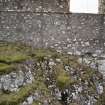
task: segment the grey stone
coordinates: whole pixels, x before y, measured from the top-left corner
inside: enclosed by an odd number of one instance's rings
[[[18,91],[20,86],[22,86],[28,83],[32,83],[33,79],[33,75],[32,75],[31,71],[27,71],[25,74],[23,71],[20,71],[16,73],[13,72],[7,75],[2,75],[0,78],[0,89],[2,90],[14,92],[12,91]]]
[[[25,79],[26,83],[32,83],[33,79],[33,75],[32,75],[31,71],[29,71],[25,73]]]
[[[30,96],[27,98],[27,103],[30,105],[33,103],[33,98],[34,97]]]
[[[47,100],[44,100],[44,101],[43,105],[49,105]]]
[[[99,84],[97,87],[97,90],[98,94],[102,94],[104,91],[104,87],[103,86]]]
[[[28,104],[25,100],[22,105],[28,105]]]
[[[11,83],[11,79],[9,75],[6,75],[1,77],[2,89],[5,90],[9,90],[10,85]]]
[[[39,101],[40,96],[38,92],[35,92],[33,96],[33,99],[37,101],[38,99]]]
[[[60,63],[61,61],[61,59],[55,59],[57,60],[55,61]]]

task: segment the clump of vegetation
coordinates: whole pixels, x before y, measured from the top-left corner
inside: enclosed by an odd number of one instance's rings
[[[96,104],[97,105],[105,105],[105,93],[104,93],[101,95],[100,96]],[[104,91],[105,91],[105,90],[104,89]]]
[[[57,66],[56,70],[57,68],[56,79],[57,85],[61,90],[66,88],[72,84],[74,83],[74,81],[71,77],[70,79],[70,75],[63,69],[63,65],[57,65]]]
[[[57,77],[57,84],[59,88],[63,89],[68,86],[70,85],[68,84],[72,81],[70,81],[70,77],[62,70],[61,70]]]
[[[0,56],[0,62],[7,63],[8,64],[12,63],[16,63],[24,61],[28,59],[30,57],[20,52],[18,53],[13,54],[15,53],[12,54],[11,52],[11,56],[9,53],[9,55],[4,53],[4,54]]]
[[[0,63],[0,75],[9,73],[10,72],[15,69],[14,65],[11,64],[9,65],[10,64]]]
[[[92,69],[88,67],[84,67],[86,68],[83,68],[83,75],[82,73],[81,77],[83,80],[87,80],[93,76],[94,73],[95,75],[95,70]]]
[[[0,43],[0,74],[4,74],[9,73],[14,70],[16,70],[15,68],[16,64],[15,66],[16,63],[20,63],[28,59],[30,59],[29,52],[30,48],[26,47],[22,45],[10,43],[6,43],[2,42],[4,43]]]
[[[58,54],[55,50],[47,49],[35,49],[37,50],[33,50],[32,54],[31,52],[32,56],[33,57],[34,57],[39,60],[39,61],[44,59],[44,57],[47,57],[56,58],[60,56],[60,54]]]
[[[44,83],[41,81],[37,81],[37,79],[34,83],[33,81],[33,84],[29,84],[23,87],[17,92],[7,94],[3,93],[0,94],[0,105],[18,105],[22,102],[28,97],[30,93],[32,93],[36,90],[43,91],[45,95],[47,93],[48,95],[48,90]]]
[[[9,63],[7,64],[12,63],[21,62],[29,58],[27,51],[27,47],[23,47],[18,45],[10,44],[11,43],[5,44],[3,46],[3,42],[2,45],[0,42],[0,62],[5,63]]]

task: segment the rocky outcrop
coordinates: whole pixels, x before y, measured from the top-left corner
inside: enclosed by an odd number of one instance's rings
[[[32,105],[36,104],[45,105],[70,105],[74,104],[83,105],[93,105],[97,103],[100,99],[100,95],[104,94],[104,80],[102,75],[97,68],[97,67],[93,69],[90,65],[82,64],[78,63],[78,58],[81,56],[74,56],[69,54],[58,52],[52,49],[35,49],[24,45],[11,43],[1,43],[0,46],[0,98],[0,105]],[[10,69],[11,65],[14,67],[15,65],[15,68],[11,68]],[[24,57],[20,55],[24,55]],[[10,66],[9,68],[8,70],[8,66]]]
[[[22,64],[24,65],[18,65],[17,68],[17,72],[12,72],[8,74],[4,75],[1,75],[0,78],[0,89],[5,92],[6,91],[12,91],[10,92],[14,91],[18,91],[19,88],[29,83],[32,84],[32,83],[34,79],[33,75],[32,74],[33,65],[29,64],[28,65]]]

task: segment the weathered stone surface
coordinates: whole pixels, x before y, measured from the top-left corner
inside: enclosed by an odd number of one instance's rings
[[[105,17],[104,15],[82,14],[62,14],[56,13],[58,14],[44,13],[25,13],[17,12],[19,13],[13,12],[1,12],[0,15],[0,39],[1,41],[5,40],[3,41],[17,42],[15,41],[26,43],[35,47],[39,47],[37,48],[44,47],[49,47],[57,49],[58,51],[62,51],[61,50],[69,52],[80,55],[81,52],[88,52],[90,51],[95,53],[96,52],[100,50],[101,52],[105,52],[105,34],[104,36],[105,30],[104,31],[105,23],[104,25]]]
[[[99,0],[99,13],[101,14],[105,14],[105,0]]]
[[[0,11],[24,11],[39,12],[68,12],[69,10],[68,4],[67,0],[0,0]]]

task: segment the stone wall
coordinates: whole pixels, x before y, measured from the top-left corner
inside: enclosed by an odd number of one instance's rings
[[[105,14],[105,0],[99,0],[99,13],[101,14]]]
[[[69,9],[67,0],[0,0],[0,11],[26,11],[41,12],[69,12]]]
[[[105,51],[104,47],[105,45],[105,15],[87,14],[72,14],[66,13],[68,14],[58,13],[43,13],[23,12],[12,12],[14,11],[9,12],[5,11],[7,12],[0,12],[0,40],[3,41],[8,41],[17,42],[15,41],[26,43],[35,47],[49,47],[54,48],[58,50],[60,50],[77,53],[90,51],[92,52],[96,52],[100,53],[101,51]]]

